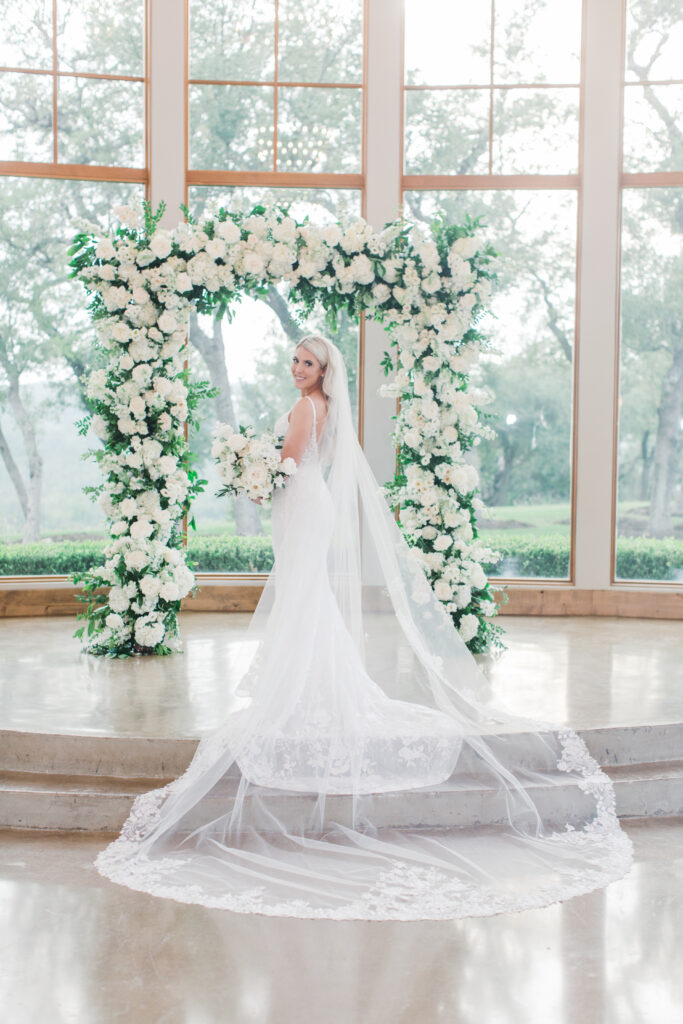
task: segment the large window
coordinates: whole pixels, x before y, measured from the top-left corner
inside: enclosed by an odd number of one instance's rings
[[[683,135],[683,18],[679,0],[488,0],[465,5],[446,0],[224,0],[0,0],[0,575],[66,574],[101,557],[104,520],[82,491],[98,474],[80,455],[91,443],[74,429],[84,412],[80,378],[94,357],[83,288],[69,280],[66,250],[78,218],[105,223],[118,205],[144,195],[167,202],[166,224],[176,223],[182,201],[195,216],[223,204],[244,208],[273,197],[313,221],[352,218],[366,211],[376,228],[400,210],[424,223],[441,214],[454,221],[480,216],[483,232],[499,252],[498,281],[484,328],[492,340],[472,383],[493,397],[483,408],[495,435],[474,450],[486,511],[478,521],[482,535],[504,558],[491,572],[503,579],[548,580],[590,589],[672,589],[683,577]],[[271,559],[268,511],[216,498],[210,437],[217,420],[268,426],[297,396],[288,379],[289,348],[306,329],[329,329],[317,313],[301,324],[283,285],[262,296],[237,302],[226,320],[192,316],[188,357],[191,367],[219,388],[192,440],[199,474],[208,480],[187,542],[200,571],[237,574],[266,570]],[[380,325],[364,328],[342,319],[336,337],[345,351],[368,454],[379,478],[389,479],[393,469],[390,404],[375,397],[384,340]]]
[[[619,579],[683,580],[683,136],[680,125],[683,114],[683,15],[677,0],[629,0],[627,11],[624,102],[623,168],[626,175],[622,206],[622,261],[616,574]]]
[[[295,0],[194,0],[190,3],[189,166],[193,168],[239,171],[306,173],[360,173],[362,161],[363,0],[310,0],[304,4]]]
[[[323,0],[303,5],[292,0],[191,1],[190,6],[188,108],[189,112],[188,205],[194,217],[221,205],[246,211],[268,200],[288,205],[295,217],[321,223],[360,216],[362,201],[362,111],[364,23],[362,0],[345,3]],[[332,334],[346,356],[353,398],[357,404],[360,333],[357,325],[344,316],[333,331],[319,312],[302,323],[287,301],[287,289],[283,284],[257,299],[246,298],[235,304],[228,319],[191,316],[191,362],[219,391],[205,412],[201,430],[192,440],[199,472],[208,483],[194,510],[195,529],[188,541],[198,571],[250,573],[268,570],[272,563],[269,512],[246,500],[215,499],[218,480],[210,457],[211,437],[216,422],[252,424],[259,430],[267,429],[297,400],[289,372],[293,344],[305,333],[316,330]]]
[[[484,326],[492,340],[492,352],[483,357],[474,383],[490,390],[494,400],[485,408],[496,436],[476,449],[483,498],[489,508],[480,523],[481,533],[505,556],[492,573],[507,577],[569,577],[572,509],[572,416],[574,365],[581,27],[581,2],[527,4],[503,0],[475,5],[464,17],[461,9],[433,0],[406,0],[405,109],[405,203],[408,214],[427,223],[439,212],[460,223],[468,217],[482,217],[483,232],[501,254],[491,320]]]
[[[85,415],[81,378],[91,362],[94,333],[87,317],[82,287],[69,280],[67,249],[80,219],[106,224],[116,206],[145,195],[145,0],[123,0],[115,5],[71,0],[25,3],[0,2],[3,36],[0,48],[0,136],[3,178],[0,199],[0,575],[28,575],[67,572],[97,558],[103,539],[103,517],[82,492],[83,485],[96,482],[96,469],[81,459],[90,442],[79,436],[74,423]]]

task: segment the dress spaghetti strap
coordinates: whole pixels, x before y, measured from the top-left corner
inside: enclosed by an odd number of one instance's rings
[[[307,397],[313,409],[313,429],[317,434],[317,415],[315,401],[314,403],[313,399],[308,395],[304,397]]]

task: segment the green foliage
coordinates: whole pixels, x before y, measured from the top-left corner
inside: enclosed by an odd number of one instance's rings
[[[220,537],[194,538],[188,539],[188,558],[195,572],[268,573],[272,569],[273,555],[270,537],[258,536],[254,537],[231,535],[218,536]]]
[[[524,537],[512,531],[499,531],[486,533],[486,541],[503,555],[502,563],[483,565],[488,575],[495,571],[503,575],[509,575],[504,565],[506,559],[514,560],[510,574],[515,576],[563,579],[568,576],[570,552],[568,537],[547,535],[539,537]],[[683,571],[683,541],[670,538],[663,539],[643,537],[619,538],[617,544],[617,578],[632,580],[668,581],[677,578],[676,573]]]
[[[76,542],[43,542],[27,545],[0,545],[0,575],[45,575],[81,573],[102,563],[105,542],[93,540]],[[270,537],[251,537],[228,534],[214,537],[190,538],[188,542],[188,556],[196,572],[267,573],[272,567],[273,556]],[[569,564],[569,541],[565,538],[548,536],[534,539],[511,535],[509,530],[486,534],[486,541],[500,551],[504,558],[518,559],[518,574],[523,577],[566,578]],[[617,576],[624,579],[659,580],[672,580],[676,571],[683,572],[683,541],[651,538],[621,538],[617,546]],[[500,564],[483,566],[487,574],[500,570]]]
[[[65,575],[84,572],[102,563],[105,541],[53,542],[44,541],[28,544],[0,545],[0,575]]]
[[[683,573],[683,541],[667,538],[632,537],[634,538],[619,538],[617,544],[617,577],[627,579],[644,580],[657,579],[664,580],[682,578],[678,574]]]

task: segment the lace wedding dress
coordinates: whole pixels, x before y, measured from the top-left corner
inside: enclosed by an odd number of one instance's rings
[[[516,719],[487,707],[483,698],[486,682],[401,535],[354,435],[342,356],[330,342],[328,414],[319,432],[314,402],[311,435],[296,474],[273,498],[272,528],[275,562],[242,648],[242,661],[225,679],[242,703],[214,733],[202,740],[186,773],[172,784],[138,798],[119,838],[97,857],[98,871],[116,882],[163,897],[242,912],[337,919],[444,919],[537,907],[597,888],[623,875],[630,867],[631,847],[616,818],[612,786],[575,732]],[[285,415],[275,427],[283,435],[288,425]]]

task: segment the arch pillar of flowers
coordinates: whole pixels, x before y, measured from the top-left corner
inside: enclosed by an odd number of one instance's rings
[[[91,453],[103,473],[103,484],[89,489],[108,519],[109,537],[103,564],[77,577],[86,603],[80,635],[90,653],[119,657],[140,653],[166,654],[179,649],[178,617],[181,600],[197,585],[183,553],[183,520],[202,484],[193,469],[184,426],[196,421],[198,406],[211,393],[207,382],[192,380],[184,361],[190,310],[224,313],[241,294],[255,295],[280,282],[288,284],[290,300],[304,317],[319,303],[332,324],[342,308],[356,318],[363,312],[385,325],[389,343],[382,361],[388,380],[381,391],[400,400],[393,437],[397,450],[397,473],[386,489],[388,501],[400,507],[400,523],[436,591],[472,651],[488,650],[500,630],[486,620],[497,611],[481,564],[494,558],[476,535],[478,473],[466,456],[488,432],[477,408],[486,397],[471,388],[469,374],[484,341],[477,328],[489,296],[494,252],[477,238],[475,221],[458,227],[437,220],[427,232],[400,219],[376,233],[364,219],[324,226],[295,220],[284,206],[256,206],[247,214],[221,208],[198,223],[189,217],[172,231],[158,228],[164,205],[155,212],[145,203],[141,209],[116,208],[119,226],[108,233],[91,224],[82,224],[70,250],[72,273],[88,289],[101,364],[87,375],[86,390],[90,414],[79,426],[84,434],[90,428],[103,444]]]

